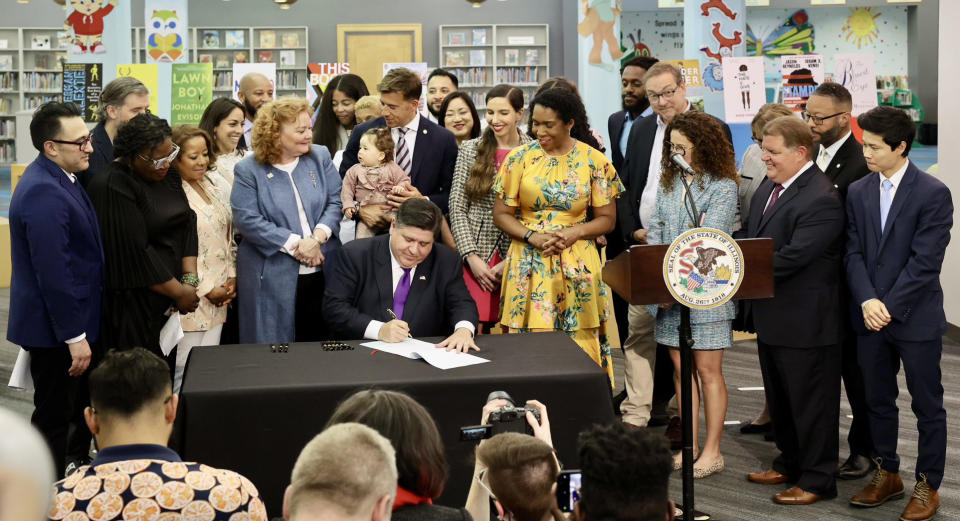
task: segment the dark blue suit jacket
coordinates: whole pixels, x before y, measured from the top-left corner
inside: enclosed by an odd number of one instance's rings
[[[864,326],[861,303],[877,297],[883,302],[893,320],[882,330],[896,339],[907,341],[924,341],[938,339],[946,330],[940,274],[953,220],[953,206],[950,191],[939,179],[920,171],[911,161],[895,194],[884,229],[880,230],[880,180],[878,174],[870,174],[849,185],[846,202],[846,211],[848,216],[846,263],[847,278],[852,295],[851,312],[853,325],[859,335],[873,334]]]
[[[9,211],[12,259],[12,277],[7,339],[16,345],[34,347],[62,347],[65,341],[85,332],[88,342],[96,341],[99,332],[104,265],[104,257],[98,222],[94,209],[85,191],[79,186],[71,183],[60,167],[41,154],[26,170],[13,195]]]
[[[93,176],[108,164],[114,161],[113,148],[113,144],[106,132],[104,124],[101,120],[94,128],[91,132],[92,140],[93,152],[89,157],[89,166],[87,170],[76,174],[80,183],[84,188],[88,185]]]
[[[448,198],[458,151],[456,139],[450,131],[430,121],[421,115],[417,115],[420,119],[411,167],[410,177],[413,185],[446,213],[448,209]],[[343,154],[339,171],[342,179],[350,167],[358,163],[359,140],[366,131],[375,128],[387,127],[383,116],[356,126],[353,131]]]

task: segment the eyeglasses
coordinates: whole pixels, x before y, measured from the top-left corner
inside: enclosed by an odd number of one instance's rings
[[[168,156],[160,159],[153,159],[144,157],[137,153],[137,157],[145,161],[152,163],[155,169],[160,170],[168,166],[177,156],[180,150],[180,147],[174,143],[172,145],[173,149],[172,153]]]
[[[667,100],[673,97],[675,93],[679,90],[679,87],[674,87],[673,89],[665,91],[659,94],[650,92],[647,92],[646,96],[651,103],[655,103],[662,99]]]
[[[51,139],[50,142],[67,145],[76,145],[81,152],[84,147],[92,142],[92,134],[88,134],[88,135],[81,139],[77,141],[69,141],[57,140]]]
[[[805,110],[801,112],[802,119],[806,122],[813,121],[814,125],[821,125],[825,121],[832,118],[842,115],[846,113],[846,111],[840,112],[829,116],[821,117],[811,115]]]
[[[688,147],[684,145],[680,144],[673,143],[669,141],[665,141],[669,148],[672,153],[677,153],[682,156],[686,155],[686,150],[694,148],[693,144]]]
[[[483,478],[486,474],[487,469],[483,469],[475,476],[477,481],[483,489],[484,489],[491,499],[496,500],[497,499],[488,486],[484,483]]]

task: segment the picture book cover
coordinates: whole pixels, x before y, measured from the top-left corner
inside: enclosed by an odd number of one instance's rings
[[[265,50],[260,50],[257,54],[257,61],[260,63],[274,63],[274,55],[273,51]]]
[[[299,33],[295,32],[284,32],[282,35],[282,47],[289,48],[300,47]]]
[[[463,32],[449,32],[448,35],[448,45],[466,45],[466,37],[465,39],[466,34]]]
[[[210,54],[198,54],[198,63],[213,63],[212,55]]]
[[[473,29],[472,34],[472,41],[473,45],[487,45],[487,29],[483,28],[479,28],[477,29]]]
[[[275,30],[262,30],[260,33],[260,47],[265,48],[272,48],[276,47],[277,35]]]
[[[519,65],[519,49],[504,49],[504,65],[510,66],[514,66]]]
[[[281,66],[296,66],[296,51],[289,50],[279,51],[279,61]]]
[[[242,48],[246,47],[245,37],[246,35],[246,30],[226,30],[225,32],[226,48]]]
[[[466,65],[466,53],[463,51],[446,51],[445,56],[445,67],[457,67]]]
[[[201,38],[203,48],[218,48],[220,45],[219,31],[211,30],[204,30],[202,34],[202,40]]]
[[[225,54],[217,54],[215,62],[215,68],[230,68],[232,64],[231,60],[229,55]]]

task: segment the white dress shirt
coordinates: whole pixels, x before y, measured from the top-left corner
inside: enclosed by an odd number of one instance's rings
[[[313,236],[313,229],[311,229],[305,211],[300,194],[292,177],[292,173],[299,163],[299,157],[290,162],[285,164],[274,164],[272,166],[287,173],[292,186],[296,201],[299,220],[301,227],[301,235],[291,233],[283,247],[283,251],[293,256],[293,249],[302,238]],[[301,264],[299,267],[299,275],[310,274],[318,271],[317,267],[306,266]],[[332,231],[326,224],[317,224],[314,229],[319,229],[323,230],[328,238],[332,235]]]
[[[395,293],[396,289],[403,274],[404,269],[399,263],[393,254],[392,249],[388,248],[390,252],[392,280],[392,292]],[[365,330],[364,335],[366,339],[378,340],[380,329],[385,323],[377,320],[371,320]],[[462,328],[467,328],[473,335],[475,332],[474,325],[468,321],[462,320],[455,324],[454,330]],[[417,267],[415,265],[410,271],[410,282],[412,287],[414,276]]]
[[[243,134],[247,150],[252,150],[252,133],[254,122],[247,119],[244,119],[243,126]]]
[[[783,194],[796,179],[804,172],[813,165],[813,161],[807,161],[796,173],[781,185],[783,188],[781,191],[780,196],[784,195]],[[775,188],[768,197],[764,205],[764,211],[767,208],[775,190]]]
[[[853,133],[849,130],[844,136],[828,147],[821,146],[817,159],[818,166],[822,171],[826,172],[827,168],[839,149]]]
[[[657,187],[660,181],[662,167],[661,163],[662,159],[662,149],[667,123],[663,121],[660,115],[657,115],[657,128],[648,166],[648,173],[645,186],[641,196],[639,214],[641,227],[645,229],[649,227],[649,221],[652,216],[655,209]],[[688,100],[685,100],[686,106],[680,113],[690,110],[691,106]]]
[[[73,338],[65,340],[65,343],[70,344],[76,343],[81,341],[86,338],[86,333],[84,332],[79,335]],[[74,174],[66,171],[61,168],[62,172],[69,178],[70,182],[76,185],[77,181],[77,176]]]

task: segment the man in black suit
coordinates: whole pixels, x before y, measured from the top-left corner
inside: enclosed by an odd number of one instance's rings
[[[852,134],[850,127],[852,97],[848,90],[838,83],[827,82],[820,85],[807,100],[806,110],[800,113],[812,131],[817,165],[835,185],[843,200],[850,184],[864,176],[869,172],[863,156],[862,147]],[[865,476],[871,469],[870,456],[873,452],[863,378],[857,359],[857,342],[850,320],[842,320],[841,325],[843,332],[841,343],[841,371],[842,379],[852,411],[853,418],[847,438],[850,450],[849,458],[838,468],[838,479],[856,479]],[[840,279],[844,310],[849,295],[844,274]]]
[[[658,62],[650,66],[643,78],[644,92],[655,114],[635,122],[630,130],[622,169],[618,171],[627,191],[617,201],[617,220],[615,230],[608,236],[608,256],[613,257],[633,244],[646,244],[646,228],[655,206],[656,187],[659,183],[664,135],[667,125],[679,114],[691,109],[691,103],[687,99],[683,75],[676,66],[664,62]],[[620,406],[624,421],[636,425],[647,425],[654,408],[659,413],[666,412],[666,404],[674,394],[673,367],[666,346],[656,346],[653,334],[654,319],[643,306],[628,306],[629,331],[624,345],[627,398]],[[680,419],[674,415],[667,430],[667,434],[673,446],[679,449],[680,437]],[[726,137],[731,140],[729,127],[721,121]]]
[[[141,81],[131,77],[119,77],[108,83],[101,93],[99,101],[98,117],[100,121],[94,128],[91,133],[94,151],[89,158],[89,167],[84,171],[76,173],[81,186],[86,187],[93,175],[106,165],[114,161],[113,148],[113,140],[116,136],[119,127],[134,117],[149,110],[149,90]]]
[[[402,204],[388,235],[353,241],[344,246],[326,288],[323,308],[329,325],[344,339],[369,339],[398,342],[412,334],[418,337],[449,335],[439,346],[466,352],[470,349],[478,349],[473,339],[478,316],[477,308],[464,283],[460,258],[456,252],[441,244],[434,244],[442,222],[442,215],[437,205],[421,198],[411,198]]]
[[[762,147],[768,175],[754,194],[746,234],[748,238],[769,237],[774,241],[774,298],[749,301],[745,311],[752,317],[758,337],[758,353],[777,446],[781,453],[773,462],[772,469],[749,474],[749,481],[766,484],[795,483],[794,487],[774,495],[774,502],[801,506],[837,495],[835,472],[838,458],[840,371],[840,342],[843,316],[839,297],[843,226],[843,208],[839,195],[831,182],[810,159],[814,143],[809,128],[797,117],[785,116],[772,121],[764,127]]]
[[[395,162],[410,175],[412,183],[407,185],[408,190],[390,197],[391,204],[396,208],[410,197],[426,197],[446,212],[454,168],[458,153],[456,139],[450,131],[437,125],[419,114],[418,109],[422,87],[419,75],[405,68],[398,68],[388,72],[377,87],[380,93],[383,116],[356,126],[344,151],[340,168],[340,176],[344,176],[349,168],[358,162],[359,140],[366,131],[373,128],[390,127],[395,146]],[[370,205],[360,208],[358,215],[370,228],[382,228],[385,224],[382,205]]]
[[[608,133],[611,141],[612,161],[615,169],[620,173],[627,149],[627,143],[631,128],[636,121],[654,113],[643,86],[643,78],[649,68],[660,60],[656,58],[648,56],[637,56],[628,61],[621,69],[621,84],[622,110],[611,114],[608,120]]]

